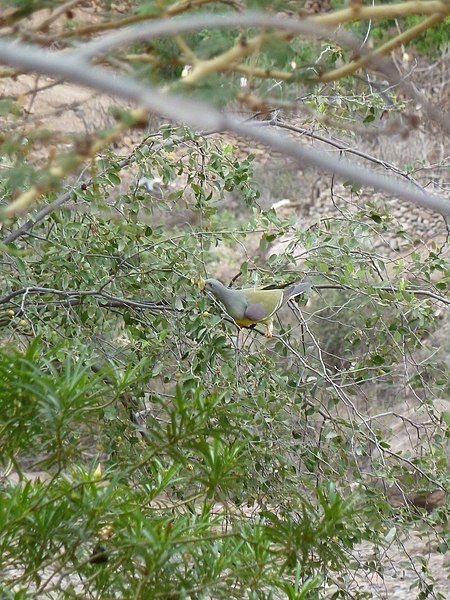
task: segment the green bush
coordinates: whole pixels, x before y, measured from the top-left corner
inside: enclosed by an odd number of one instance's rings
[[[271,273],[242,265],[239,284],[255,276],[263,283],[282,283],[295,276],[290,268],[298,246],[312,249],[304,264],[305,274],[318,287],[310,308],[299,305],[302,315],[285,313],[278,326],[283,335],[268,343],[255,330],[239,334],[197,288],[198,279],[215,260],[215,244],[225,243],[230,252],[254,230],[271,230],[263,247],[290,229],[290,223],[258,208],[249,164],[236,161],[229,149],[211,152],[200,172],[196,161],[166,162],[146,150],[137,161],[175,182],[181,169],[189,170],[185,190],[203,220],[191,232],[167,230],[164,211],[159,213],[160,225],[144,227],[133,215],[144,198],[141,193],[121,195],[129,216],[125,221],[65,213],[36,226],[33,247],[18,240],[9,251],[1,296],[13,289],[23,291],[3,304],[4,335],[10,340],[0,353],[1,462],[5,471],[16,473],[14,482],[5,476],[0,505],[3,593],[18,597],[30,588],[43,597],[57,591],[68,597],[88,593],[98,597],[262,597],[319,598],[327,586],[336,586],[344,596],[348,578],[381,568],[377,561],[357,566],[350,556],[361,541],[383,547],[394,511],[381,492],[382,481],[428,487],[445,481],[445,457],[438,437],[421,460],[391,452],[387,437],[363,418],[366,394],[388,387],[424,393],[432,380],[434,396],[445,387],[441,369],[432,360],[407,375],[398,369],[406,348],[413,354],[437,323],[432,301],[419,298],[401,283],[406,267],[400,259],[396,265],[397,292],[380,291],[380,276],[388,266],[363,248],[388,226],[384,219],[373,220],[374,208],[352,219],[329,222],[298,234],[284,254],[268,257]],[[225,190],[238,186],[252,208],[249,219],[230,229],[228,212],[219,211]],[[114,167],[106,161],[89,194],[112,189]],[[428,279],[434,261],[417,262],[417,278]],[[420,481],[409,481],[412,463],[422,472]],[[153,201],[158,206],[180,197],[171,190],[167,199]],[[319,289],[332,281],[341,291],[333,293]],[[395,537],[409,525],[398,522]],[[427,406],[438,426],[440,415]],[[441,281],[448,281],[448,270],[443,266]]]

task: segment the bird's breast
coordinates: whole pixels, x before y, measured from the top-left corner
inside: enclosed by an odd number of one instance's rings
[[[258,321],[251,320],[249,319],[243,318],[241,319],[234,319],[237,324],[238,325],[242,327],[248,327],[252,325],[254,325],[259,322],[263,323],[267,320],[266,319]]]

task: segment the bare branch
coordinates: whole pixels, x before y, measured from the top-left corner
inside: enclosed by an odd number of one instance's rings
[[[31,294],[61,296],[67,299],[67,303],[72,304],[76,300],[77,305],[83,298],[90,297],[95,297],[105,301],[108,306],[136,308],[148,310],[179,312],[181,311],[171,307],[165,303],[142,300],[133,300],[119,297],[100,290],[62,290],[37,286],[31,286],[11,292],[0,299],[0,305],[7,303],[17,297]],[[23,307],[18,309],[17,314],[23,312]]]
[[[403,291],[406,293],[412,294],[416,296],[420,296],[427,297],[447,305],[450,305],[450,298],[443,296],[438,295],[430,290],[422,289],[409,288],[405,288]],[[334,284],[320,284],[316,285],[313,285],[312,288],[318,290],[332,289],[341,290],[352,290],[353,288],[344,285]],[[391,285],[387,286],[381,286],[374,288],[378,291],[381,291],[389,293],[397,293],[400,291],[398,287]]]
[[[267,123],[268,126],[274,126],[283,129],[289,130],[322,142],[350,154],[353,154],[383,167],[383,168],[391,170],[411,182],[424,191],[423,188],[416,183],[408,172],[404,171],[387,161],[376,157],[351,147],[348,144],[325,137],[308,129],[295,126],[277,119],[271,121],[261,122],[262,125]]]

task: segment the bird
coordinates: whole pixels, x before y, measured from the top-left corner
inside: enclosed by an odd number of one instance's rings
[[[265,336],[270,339],[273,335],[273,318],[276,312],[290,300],[304,292],[309,292],[312,286],[310,282],[305,282],[293,285],[287,288],[264,289],[260,288],[251,288],[233,289],[227,287],[217,279],[209,278],[204,283],[203,288],[221,302],[227,313],[239,327],[250,327],[262,322],[266,327]]]

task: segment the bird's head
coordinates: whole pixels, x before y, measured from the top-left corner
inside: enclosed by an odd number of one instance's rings
[[[205,291],[217,296],[219,291],[225,286],[219,281],[216,279],[210,278],[205,281],[204,285],[204,289]]]

